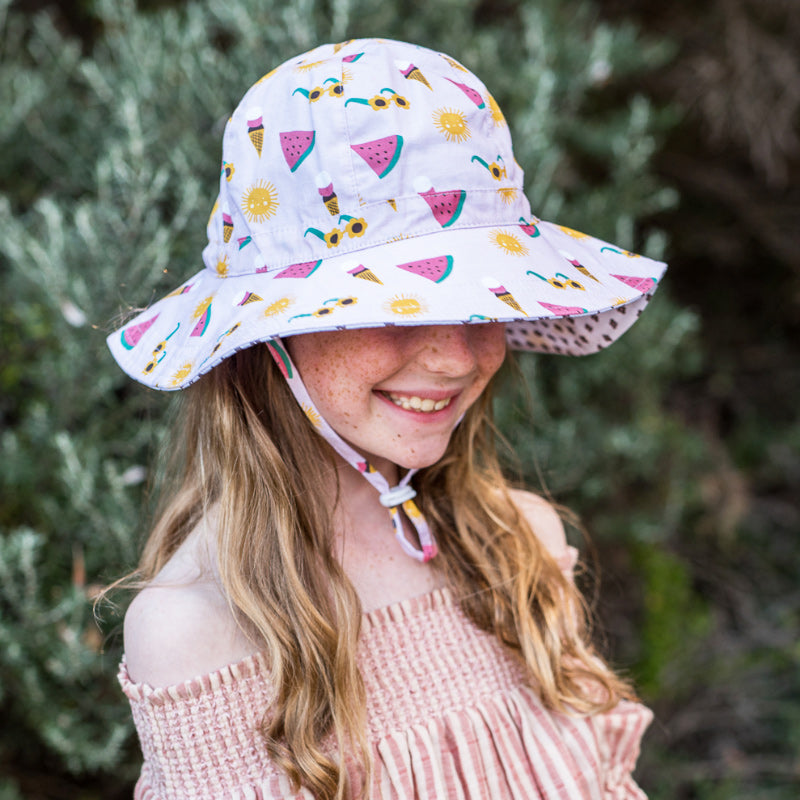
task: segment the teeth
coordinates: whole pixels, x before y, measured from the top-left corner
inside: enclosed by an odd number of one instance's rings
[[[407,410],[412,410],[427,413],[442,410],[450,404],[451,398],[435,401],[430,398],[421,398],[417,396],[406,397],[387,393],[385,395],[396,405]]]

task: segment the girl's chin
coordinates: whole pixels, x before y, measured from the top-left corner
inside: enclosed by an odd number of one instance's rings
[[[422,469],[433,466],[440,461],[447,449],[446,443],[444,447],[433,450],[426,449],[425,452],[397,452],[378,457],[373,456],[370,462],[379,469],[381,465],[392,465],[404,469]]]

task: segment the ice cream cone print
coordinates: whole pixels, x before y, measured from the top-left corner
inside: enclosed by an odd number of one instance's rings
[[[187,284],[177,288],[165,296],[165,298],[177,296],[187,293],[192,288],[193,284]]]
[[[338,199],[333,187],[332,181],[330,175],[325,171],[321,171],[316,177],[316,184],[320,195],[324,204],[331,215],[336,217],[339,213],[339,208]]]
[[[498,283],[495,279],[486,277],[481,283],[499,299],[515,310],[525,315],[527,314],[520,306],[513,296],[503,285]]]
[[[260,158],[263,146],[264,134],[263,118],[260,109],[248,109],[248,135]]]
[[[233,230],[233,223],[232,218],[229,213],[223,212],[222,216],[223,220],[223,240],[226,244],[230,242]]]
[[[256,294],[250,291],[244,290],[237,298],[237,302],[234,304],[238,306],[243,306],[251,303],[263,301],[263,298]]]
[[[382,282],[370,269],[360,264],[345,270],[347,273],[357,278],[370,281],[382,285]]]
[[[568,252],[561,250],[558,252],[576,269],[589,278],[590,278],[596,282],[600,282],[590,271]]]
[[[419,69],[413,63],[400,61],[394,62],[405,78],[415,80],[421,83],[431,90],[433,89],[430,84]]]

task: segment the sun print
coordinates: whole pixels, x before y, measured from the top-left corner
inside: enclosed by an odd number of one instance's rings
[[[263,314],[266,317],[271,317],[276,316],[286,311],[293,304],[294,300],[288,297],[282,297],[269,305],[264,309]]]
[[[274,215],[278,207],[277,190],[271,182],[261,180],[256,184],[249,187],[242,200],[242,210],[249,221],[260,223],[268,219]]]
[[[509,205],[515,201],[519,193],[516,187],[502,187],[496,190],[504,204]]]
[[[500,229],[493,229],[489,235],[490,241],[497,247],[510,255],[519,256],[526,256],[529,252],[528,248],[514,235]]]
[[[573,238],[578,240],[588,238],[587,234],[575,230],[568,227],[559,225],[558,227],[565,233]]]
[[[492,119],[496,127],[506,124],[504,116],[497,102],[490,93],[488,96],[488,103]]]
[[[206,312],[212,302],[213,296],[208,296],[202,301],[198,304],[193,313],[193,318],[198,319]]]
[[[465,141],[471,137],[471,133],[466,119],[466,115],[461,111],[449,108],[440,108],[433,111],[433,117],[434,123],[438,130],[443,133],[447,140],[461,142]]]
[[[400,316],[409,316],[414,317],[426,312],[428,309],[418,298],[410,295],[396,295],[385,302],[384,309],[393,314]]]
[[[306,62],[302,61],[295,65],[295,70],[300,73],[305,72],[309,72],[315,68],[325,63],[324,60],[318,60],[314,61],[310,61]]]
[[[189,363],[185,363],[171,376],[171,385],[176,386],[182,382],[191,372],[193,364]]]
[[[302,405],[302,408],[306,416],[315,428],[319,428],[321,425],[321,418],[318,412],[314,409],[308,405]]]

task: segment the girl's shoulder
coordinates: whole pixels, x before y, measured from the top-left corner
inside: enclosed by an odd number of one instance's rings
[[[558,561],[565,558],[568,552],[568,546],[564,526],[560,516],[554,505],[544,498],[534,493],[518,489],[508,489],[512,501],[519,511],[523,515],[535,534],[552,556]]]
[[[218,669],[252,654],[257,649],[243,633],[213,573],[201,560],[197,537],[193,534],[178,550],[161,571],[132,601],[125,615],[124,632],[125,657],[129,676],[134,682],[159,687],[171,686]]]

